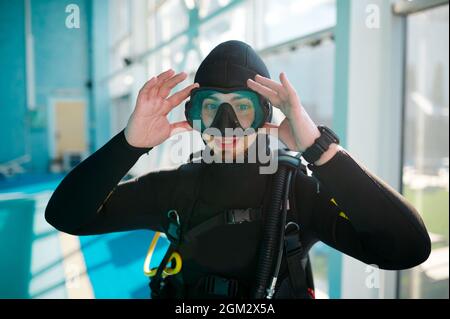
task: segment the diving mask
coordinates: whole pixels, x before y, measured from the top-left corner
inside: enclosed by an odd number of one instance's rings
[[[208,128],[217,128],[225,137],[225,129],[235,129],[239,128],[245,131],[251,128],[255,130],[262,127],[266,121],[270,121],[271,115],[271,108],[268,101],[257,93],[247,88],[237,88],[229,89],[206,87],[191,90],[190,100],[186,103],[185,114],[188,121],[193,128],[198,129],[203,133]],[[194,121],[201,123],[200,127],[194,126]]]

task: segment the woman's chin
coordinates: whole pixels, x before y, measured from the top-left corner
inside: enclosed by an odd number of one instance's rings
[[[235,159],[240,155],[244,153],[245,152],[241,149],[237,148],[217,148],[217,149],[213,151],[217,154],[222,154],[222,159]]]

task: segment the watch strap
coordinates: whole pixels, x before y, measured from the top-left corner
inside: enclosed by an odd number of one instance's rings
[[[339,138],[332,130],[325,126],[317,126],[321,134],[315,141],[313,145],[308,148],[302,153],[302,157],[309,163],[314,163],[319,160],[323,153],[324,153],[328,150],[329,146],[333,143],[339,144]]]

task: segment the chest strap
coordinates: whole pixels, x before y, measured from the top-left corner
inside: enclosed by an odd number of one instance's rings
[[[229,224],[239,224],[245,222],[250,222],[258,220],[262,218],[262,208],[248,208],[246,209],[230,209],[220,213],[205,221],[195,226],[186,232],[183,237],[183,242],[189,242],[194,240],[198,236],[203,233],[208,231],[216,227]]]

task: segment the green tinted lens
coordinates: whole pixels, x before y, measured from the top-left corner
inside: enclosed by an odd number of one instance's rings
[[[192,121],[197,120],[201,121],[201,131],[211,126],[222,103],[229,103],[232,107],[234,112],[241,125],[244,129],[251,128],[256,129],[261,126],[264,119],[264,112],[262,108],[258,94],[252,91],[244,90],[229,92],[225,92],[209,89],[195,91],[191,97],[191,107],[189,113],[190,118]]]

